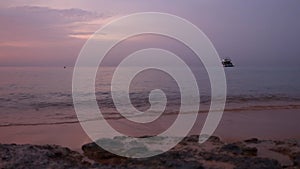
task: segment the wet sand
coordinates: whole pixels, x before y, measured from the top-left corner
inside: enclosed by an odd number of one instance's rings
[[[225,112],[221,121],[214,135],[219,137],[225,141],[235,141],[253,138],[278,140],[289,139],[295,139],[300,140],[300,129],[299,125],[300,113],[296,108],[292,110],[275,110],[255,111],[238,113],[240,112]],[[49,125],[33,126],[14,126],[0,127],[0,143],[4,143],[11,144],[9,143],[26,144],[36,144],[40,145],[47,144],[54,144],[66,147],[76,151],[81,151],[81,145],[92,142],[82,129],[79,123],[74,123],[72,124]],[[190,134],[195,135],[199,134],[202,124],[200,119],[194,127]],[[146,133],[152,129],[144,129],[138,131],[140,135],[142,133]],[[204,119],[207,114],[200,114],[198,118]],[[127,125],[120,122],[121,127],[126,128]]]

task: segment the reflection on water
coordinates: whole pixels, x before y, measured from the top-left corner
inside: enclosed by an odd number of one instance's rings
[[[78,122],[73,108],[72,95],[72,68],[64,69],[60,67],[43,68],[39,67],[0,67],[0,113],[1,117],[0,122],[0,126],[21,125],[35,125],[50,124],[73,123]],[[228,91],[226,111],[234,111],[238,112],[250,110],[300,109],[300,78],[299,80],[300,69],[296,68],[242,68],[236,67],[234,68],[225,69],[227,79]],[[130,96],[132,104],[140,111],[146,111],[150,106],[148,95],[150,91],[158,88],[164,91],[168,100],[167,109],[165,114],[173,114],[177,112],[180,104],[180,94],[178,87],[173,79],[164,73],[153,70],[139,74],[132,82],[130,88]],[[111,98],[110,87],[110,82],[114,68],[112,67],[102,67],[98,73],[95,86],[98,105],[107,118],[117,119],[122,117],[116,112],[114,104]],[[195,76],[198,82],[201,97],[200,100],[200,112],[207,112],[210,104],[210,90],[208,77],[204,69],[200,68],[194,68]],[[155,116],[155,111],[148,114],[148,116]],[[81,103],[89,105],[89,99]],[[86,93],[82,91],[82,95],[89,95],[92,93]],[[122,98],[122,94],[118,95]]]

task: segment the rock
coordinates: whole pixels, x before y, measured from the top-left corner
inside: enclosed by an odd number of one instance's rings
[[[257,144],[261,142],[256,138],[253,138],[249,139],[243,141],[246,143],[250,143]]]
[[[288,147],[280,146],[275,147],[270,149],[272,151],[277,152],[284,155],[289,155],[291,153],[291,149]]]
[[[258,151],[258,149],[254,147],[248,147],[245,145],[241,143],[229,143],[231,144],[227,144],[221,147],[221,151],[223,151],[231,153],[235,155],[254,156],[256,156]]]
[[[297,153],[292,154],[292,157],[294,165],[295,166],[299,168],[300,168],[300,153],[299,152]]]
[[[199,138],[200,137],[196,135],[192,135],[184,138],[183,139],[181,142],[181,143],[185,143],[188,144],[190,142],[198,143]]]
[[[0,168],[7,169],[19,168],[26,169],[54,168],[59,169],[65,169],[70,168],[79,169],[90,168],[90,163],[83,161],[83,156],[76,152],[69,149],[58,146],[52,145],[42,145],[44,146],[36,145],[26,145],[4,144],[0,144]]]
[[[84,144],[82,148],[84,155],[78,153],[67,148],[53,145],[45,145],[41,146],[37,145],[0,144],[0,169],[6,169],[19,168],[23,169],[48,168],[63,169],[68,168],[83,169],[87,168],[96,169],[129,169],[133,168],[146,169],[166,169],[170,168],[177,169],[202,169],[206,168],[213,169],[225,168],[244,169],[274,169],[287,168],[289,169],[300,168],[300,146],[294,141],[282,141],[277,145],[275,141],[269,140],[259,140],[255,138],[247,140],[241,142],[223,143],[220,138],[214,136],[209,138],[204,144],[198,144],[198,136],[190,136],[185,138],[176,146],[167,152],[153,157],[137,159],[121,157],[106,151],[100,147],[95,143]],[[113,140],[107,139],[102,139],[103,143],[116,148],[120,146],[130,146],[131,150],[123,151],[132,154],[142,151],[147,151],[151,148],[134,141],[130,142],[123,137],[117,137]],[[285,163],[279,157],[284,157],[290,159],[290,163]],[[268,149],[268,153],[276,153],[274,154],[265,154],[262,156],[260,152]],[[89,162],[85,161],[86,157],[90,159]],[[164,138],[158,138],[163,141]]]
[[[258,149],[254,147],[245,147],[243,148],[242,149],[242,154],[246,156],[257,156]]]
[[[228,154],[212,153],[205,153],[204,158],[204,159],[208,161],[221,162],[232,164],[236,167],[233,168],[238,169],[250,169],[248,168],[255,169],[281,169],[281,167],[278,161],[272,159],[264,158],[251,157],[237,156]]]
[[[248,168],[255,169],[282,169],[282,168],[278,161],[272,159],[264,158],[239,158],[234,162],[236,165],[235,169],[250,169]]]
[[[168,161],[166,163],[166,168],[170,168],[183,169],[203,169],[205,168],[198,163],[199,162],[191,161],[186,161],[182,160],[178,159],[180,160],[176,159],[178,160],[174,160]]]
[[[103,164],[108,164],[112,163],[117,164],[121,163],[122,160],[126,159],[126,158],[118,156],[107,151],[103,149],[95,143],[90,143],[82,146],[82,150],[83,150],[85,156],[86,156],[90,159]]]
[[[139,159],[126,158],[115,155],[108,152],[101,148],[95,143],[90,143],[83,146],[82,149],[85,155],[89,158],[100,163],[113,168],[136,168],[159,169],[165,169],[169,168],[184,169],[204,169],[200,162],[193,159],[187,160],[187,158],[193,158],[194,156],[193,151],[179,150],[175,148],[163,154],[149,158]],[[183,142],[194,144],[193,141],[196,141],[195,137],[191,137],[190,139],[187,139]],[[130,152],[133,151],[135,152],[136,147],[128,151]],[[146,151],[142,146],[140,150]]]
[[[235,154],[236,155],[238,155],[242,153],[242,148],[236,144],[234,143],[229,143],[231,144],[227,144],[221,147],[221,151],[223,151]]]
[[[276,140],[274,141],[273,142],[277,145],[282,145],[286,143],[284,141]]]
[[[212,136],[208,138],[210,139],[206,140],[213,143],[223,143],[219,137],[215,136]]]
[[[298,141],[294,139],[288,139],[290,140],[286,140],[286,144],[288,144],[290,146],[298,146]]]

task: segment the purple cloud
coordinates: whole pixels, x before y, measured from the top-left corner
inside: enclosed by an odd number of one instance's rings
[[[95,21],[107,18],[107,17],[100,13],[91,12],[80,9],[55,9],[44,7],[23,6],[23,7],[2,8],[0,11],[0,51],[1,49],[0,57],[1,65],[13,65],[21,61],[26,62],[26,60],[31,60],[30,65],[41,64],[42,62],[47,64],[59,58],[63,63],[66,62],[74,61],[84,41],[83,39],[75,38],[78,36],[83,35],[87,36],[92,33],[100,27],[100,24],[90,23],[89,22]]]

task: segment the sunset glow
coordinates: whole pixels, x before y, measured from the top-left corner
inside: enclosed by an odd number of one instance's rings
[[[245,3],[232,0],[225,2],[219,0],[214,2],[206,1],[191,1],[191,5],[180,1],[172,2],[164,1],[166,2],[154,1],[150,4],[142,2],[128,2],[118,1],[118,3],[103,1],[99,1],[91,3],[86,1],[66,1],[62,2],[57,0],[47,2],[15,0],[13,1],[0,1],[0,20],[1,24],[0,28],[0,47],[1,51],[0,56],[0,65],[12,66],[14,65],[47,65],[49,66],[66,64],[70,65],[74,64],[76,58],[82,46],[89,37],[97,30],[106,23],[116,18],[135,12],[159,11],[174,14],[189,20],[205,32],[217,47],[220,54],[226,56],[230,56],[242,65],[251,65],[258,61],[262,62],[261,57],[268,55],[268,59],[263,60],[263,64],[273,65],[279,62],[295,66],[295,62],[290,60],[298,59],[299,48],[294,43],[299,40],[299,34],[300,24],[297,18],[300,14],[298,9],[299,1],[293,0],[288,2],[267,0],[263,2],[255,1]],[[28,64],[28,59],[21,58],[33,58],[38,55],[46,60],[51,60],[51,64],[47,64],[32,60],[31,64]],[[60,60],[67,55],[71,58],[69,61]],[[107,40],[115,37],[103,36],[102,38]],[[70,52],[64,48],[70,48],[77,52]],[[284,56],[289,52],[289,60]],[[180,4],[175,6],[172,3]],[[289,11],[283,13],[280,11]],[[272,7],[268,6],[272,3]]]

